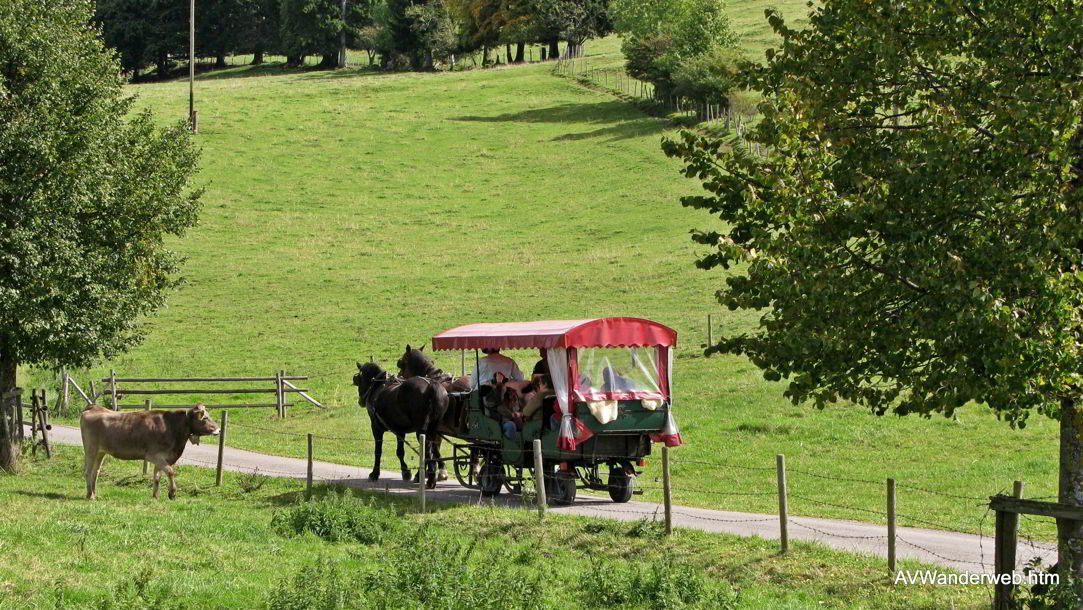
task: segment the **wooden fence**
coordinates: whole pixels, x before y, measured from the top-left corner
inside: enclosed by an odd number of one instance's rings
[[[52,426],[48,423],[48,412],[46,390],[31,390],[31,399],[28,404],[23,398],[24,390],[17,387],[0,397],[0,442],[6,442],[12,446],[19,446],[26,438],[26,433],[24,428],[27,423],[25,416],[29,412],[31,429],[32,451],[35,455],[39,447],[43,447],[46,456],[51,458],[51,449],[47,435]]]
[[[274,402],[264,402],[224,403],[204,404],[208,408],[275,408],[280,417],[285,417],[287,408],[296,404],[287,400],[287,395],[295,394],[319,408],[326,407],[310,395],[308,389],[298,387],[294,382],[307,381],[308,376],[288,375],[282,369],[271,376],[191,377],[118,377],[115,370],[110,370],[110,376],[102,379],[103,386],[99,392],[92,379],[87,393],[66,371],[62,371],[61,397],[58,403],[58,409],[67,410],[71,388],[89,405],[97,403],[104,398],[107,406],[115,410],[149,409],[152,401],[148,398],[137,404],[121,404],[125,397],[200,395],[274,395]],[[199,383],[206,384],[229,383],[263,383],[271,387],[175,387],[137,387],[143,384],[172,384],[176,383]],[[155,408],[192,408],[194,403],[154,404]]]

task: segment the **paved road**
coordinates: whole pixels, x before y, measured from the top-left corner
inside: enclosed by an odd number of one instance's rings
[[[984,536],[939,530],[899,527],[897,531],[897,557],[915,559],[965,572],[991,573],[993,569],[993,539],[991,535]],[[887,558],[886,526],[847,520],[791,516],[789,520],[789,538],[819,542],[833,548]],[[779,539],[779,520],[777,515],[749,513],[680,506],[673,506],[674,526],[772,539]],[[305,479],[308,474],[306,460],[264,454],[226,446],[222,468],[232,471]],[[396,468],[384,471],[382,479],[374,483],[367,480],[369,469],[316,461],[314,465],[314,479],[337,482],[355,488],[384,490],[396,494],[416,494],[416,487],[400,480]],[[633,501],[617,505],[608,499],[582,495],[571,506],[550,508],[554,512],[631,521],[663,516],[663,505],[649,502]],[[465,489],[452,481],[446,481],[427,493],[430,500],[461,503],[478,503],[479,492]],[[217,460],[217,443],[209,442],[198,446],[189,445],[179,463],[214,468]],[[1017,555],[1019,569],[1036,554],[1048,565],[1056,561],[1056,546],[1051,543],[1020,544]],[[81,445],[79,428],[54,425],[49,435],[54,442]],[[519,504],[517,497],[502,494],[494,500],[499,504],[514,506]]]

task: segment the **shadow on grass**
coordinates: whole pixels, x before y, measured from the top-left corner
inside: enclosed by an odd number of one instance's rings
[[[644,116],[627,104],[619,100],[610,100],[593,103],[570,103],[490,116],[463,116],[451,118],[457,121],[497,123],[501,122],[570,124],[611,123],[611,125],[594,130],[575,133],[568,133],[552,138],[552,141],[571,141],[595,138],[607,138],[611,140],[617,140],[655,134],[663,131],[667,127],[664,123]],[[629,116],[633,113],[638,116]]]
[[[83,494],[77,494],[71,495],[54,492],[37,492],[21,490],[16,490],[15,493],[23,496],[54,500],[79,500],[85,497]]]

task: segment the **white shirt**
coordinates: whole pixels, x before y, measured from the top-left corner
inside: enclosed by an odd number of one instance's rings
[[[492,380],[496,373],[501,373],[506,377],[512,380],[521,381],[524,379],[523,375],[514,360],[499,353],[495,353],[487,355],[479,360],[471,383],[473,388],[477,388],[480,382],[488,385]]]

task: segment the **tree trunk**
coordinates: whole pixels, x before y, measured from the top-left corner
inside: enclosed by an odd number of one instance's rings
[[[1077,400],[1070,398],[1061,398],[1060,431],[1059,503],[1083,506],[1083,406]],[[1070,568],[1077,577],[1083,577],[1083,523],[1057,518],[1058,540],[1058,570],[1062,575]]]
[[[160,53],[156,61],[157,76],[159,79],[163,79],[167,78],[168,74],[168,58],[165,53]]]
[[[525,59],[525,43],[519,42],[516,47],[515,59],[515,63],[523,63]]]
[[[221,51],[216,54],[216,59],[214,67],[217,69],[227,68],[226,58],[225,51]]]
[[[14,471],[18,451],[12,442],[15,437],[14,431],[8,429],[7,402],[0,405],[0,469],[8,471]],[[15,389],[17,364],[6,352],[0,353],[0,398],[9,391]]]
[[[287,57],[287,66],[292,67],[298,67],[304,64],[304,55],[292,55]]]
[[[253,59],[250,65],[261,65],[264,61],[264,50],[256,50],[253,55]]]
[[[550,41],[549,42],[548,59],[554,60],[559,58],[559,40],[555,39]]]
[[[324,54],[318,67],[325,69],[332,69],[337,67],[339,55],[337,51],[331,54]]]
[[[489,47],[485,46],[483,48],[482,67],[484,68],[490,64],[490,51]]]

